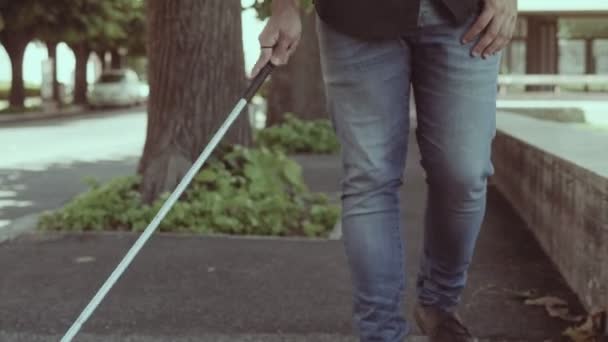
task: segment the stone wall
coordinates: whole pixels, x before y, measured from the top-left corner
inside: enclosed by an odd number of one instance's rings
[[[543,148],[527,142],[508,132],[513,126],[503,129],[499,128],[493,147],[493,160],[496,172],[491,180],[511,203],[519,213],[533,232],[546,252],[556,264],[569,284],[589,309],[608,307],[608,178],[571,161],[566,157],[553,154]],[[608,132],[603,156],[598,154],[596,158],[608,158]],[[533,119],[527,119],[529,124],[535,124]],[[564,141],[554,143],[563,145]]]

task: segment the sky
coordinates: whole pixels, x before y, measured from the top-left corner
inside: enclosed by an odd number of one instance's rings
[[[264,26],[264,22],[257,20],[255,10],[249,9],[243,11],[242,17],[243,35],[243,45],[246,71],[249,73],[253,66],[259,54],[259,48],[257,38]],[[24,66],[23,70],[25,83],[38,85],[42,82],[43,64],[47,57],[46,47],[39,43],[30,43],[26,49],[24,59]],[[72,75],[75,64],[75,58],[73,53],[66,44],[58,44],[58,49],[57,53],[58,59],[58,81],[65,83],[72,83]],[[0,46],[0,84],[5,83],[9,83],[11,79],[11,72],[10,61],[3,47]],[[95,78],[96,67],[94,62],[91,60],[88,67],[89,82],[93,82]],[[254,0],[241,0],[244,7],[252,4]]]

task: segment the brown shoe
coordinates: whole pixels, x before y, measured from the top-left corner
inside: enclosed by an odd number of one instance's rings
[[[434,307],[417,305],[414,311],[414,317],[422,333],[429,336],[429,342],[477,342],[477,339],[475,339],[464,325],[459,316],[455,313],[444,311]]]

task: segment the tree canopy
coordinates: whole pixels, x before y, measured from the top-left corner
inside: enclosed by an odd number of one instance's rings
[[[86,41],[91,44],[91,49],[102,50],[107,50],[120,47],[125,47],[143,55],[145,19],[143,0],[55,0],[51,3],[44,0],[24,0],[20,1],[0,0],[0,31],[20,32],[25,34],[29,39],[37,38],[46,41],[64,41],[70,44]]]

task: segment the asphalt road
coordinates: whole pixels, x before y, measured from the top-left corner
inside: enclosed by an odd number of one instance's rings
[[[0,206],[0,229],[19,217],[49,209],[55,209],[87,188],[83,178],[91,177],[104,181],[120,175],[133,174],[145,141],[146,113],[140,108],[111,111],[107,113],[67,118],[7,125],[0,126]]]

